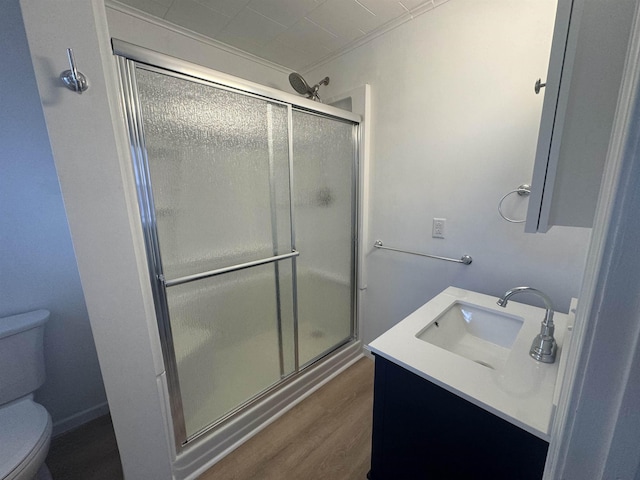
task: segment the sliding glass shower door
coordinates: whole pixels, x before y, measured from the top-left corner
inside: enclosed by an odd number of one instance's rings
[[[336,348],[354,338],[356,140],[354,123],[297,109],[292,105],[157,67],[120,59],[124,103],[129,123],[141,214],[168,377],[177,443],[182,444],[228,418]]]
[[[277,382],[294,370],[292,339],[283,340],[282,331],[293,331],[292,259],[275,260],[278,256],[292,252],[287,123],[287,106],[139,67],[135,71],[140,112],[143,122],[149,177],[154,202],[157,236],[186,430],[189,437]],[[266,262],[255,266],[245,266],[258,261]]]
[[[293,176],[295,180],[293,195],[296,231],[296,247],[303,253],[297,261],[297,291],[299,326],[299,355],[301,364],[307,364],[353,335],[353,323],[346,320],[353,309],[352,283],[354,260],[355,211],[354,206],[355,174],[354,169],[355,143],[353,125],[303,111],[293,110]]]

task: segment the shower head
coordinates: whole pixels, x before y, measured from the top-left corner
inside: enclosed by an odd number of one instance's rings
[[[304,78],[299,74],[293,71],[289,76],[289,80],[292,87],[300,94],[304,95],[308,95],[314,91],[308,84]]]
[[[326,77],[317,84],[311,87],[301,75],[293,71],[289,76],[289,80],[291,85],[299,94],[304,95],[313,100],[320,101],[318,93],[319,87],[322,85],[328,85],[330,80],[329,77]]]

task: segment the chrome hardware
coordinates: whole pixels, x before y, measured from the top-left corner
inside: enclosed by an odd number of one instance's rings
[[[515,220],[506,216],[502,211],[502,205],[505,199],[510,195],[516,193],[520,196],[529,196],[531,192],[531,186],[527,184],[522,184],[516,189],[509,192],[503,196],[499,202],[498,207],[498,211],[501,217],[505,220],[511,223],[523,223],[527,220]]]
[[[443,260],[451,262],[460,263],[467,265],[472,264],[472,257],[468,255],[464,255],[459,259],[455,259],[439,256],[427,254],[399,249],[385,246],[381,240],[377,240],[374,244],[374,248],[384,249],[404,253],[430,258]]]
[[[539,94],[541,89],[542,87],[543,89],[546,85],[546,83],[542,83],[541,79],[539,78],[536,82],[534,86],[534,90],[536,94]]]
[[[554,325],[553,321],[554,309],[550,298],[542,292],[532,287],[516,287],[506,292],[497,302],[500,307],[506,307],[510,297],[516,294],[524,292],[532,293],[540,297],[543,301],[546,308],[545,317],[541,324],[541,328],[540,332],[534,339],[529,353],[531,357],[538,361],[545,363],[554,363],[557,350],[557,345],[554,336]]]
[[[67,53],[70,69],[62,72],[60,78],[67,88],[80,94],[88,89],[88,84],[86,76],[78,71],[76,67],[72,49],[68,47]]]
[[[165,287],[169,287],[186,283],[197,280],[203,279],[222,274],[240,270],[255,266],[262,265],[275,262],[293,257],[299,256],[299,251],[294,250],[290,253],[284,254],[248,262],[205,272],[200,273],[177,278],[172,280],[159,279],[164,283]]]

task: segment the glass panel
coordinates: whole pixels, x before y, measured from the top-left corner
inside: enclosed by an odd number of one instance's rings
[[[191,436],[280,380],[281,376],[278,333],[278,304],[274,279],[276,263],[272,263],[168,288],[167,294],[187,435]],[[280,288],[281,299],[290,308],[282,309],[283,325],[292,330],[291,289]],[[291,260],[277,262],[284,283],[291,282]]]
[[[166,280],[290,252],[291,248],[287,107],[191,80],[168,75],[149,68],[136,66],[136,79],[149,175],[151,182],[163,272]],[[191,437],[294,371],[292,261],[288,260],[234,272],[167,288],[166,294],[187,436]]]
[[[156,213],[158,235],[165,277],[169,280],[182,276],[290,252],[288,149],[287,134],[287,107],[204,84],[147,70],[138,66],[135,71]]]
[[[297,290],[299,333],[299,363],[303,365],[349,338],[352,332],[352,294],[353,236],[352,217],[354,194],[354,166],[355,148],[352,124],[297,111],[293,111],[293,176],[296,247],[301,253],[297,262]]]

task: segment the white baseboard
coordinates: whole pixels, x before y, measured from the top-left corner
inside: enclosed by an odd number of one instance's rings
[[[74,429],[94,419],[109,413],[109,407],[107,402],[105,402],[85,410],[64,419],[57,421],[53,424],[52,436],[54,437]]]

